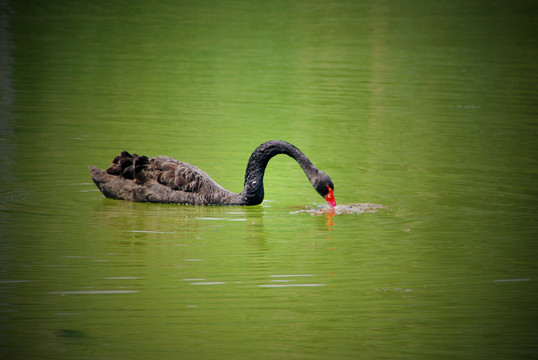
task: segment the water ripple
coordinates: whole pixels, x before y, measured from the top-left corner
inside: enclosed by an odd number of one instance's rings
[[[49,292],[49,294],[67,295],[74,294],[88,294],[92,295],[101,294],[119,294],[136,293],[140,291],[136,290],[83,290],[81,291],[59,291]]]

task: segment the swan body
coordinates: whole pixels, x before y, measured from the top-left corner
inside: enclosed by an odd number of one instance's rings
[[[263,178],[268,161],[273,157],[279,154],[285,154],[295,159],[304,171],[314,188],[333,208],[335,204],[333,192],[334,186],[330,178],[322,171],[316,168],[300,150],[288,142],[272,140],[264,143],[257,147],[251,155],[247,165],[243,191],[239,193],[234,193],[225,189],[217,183],[207,174],[196,166],[183,162],[167,156],[159,156],[150,158],[129,153],[124,151],[114,159],[110,167],[105,171],[89,164],[89,168],[92,179],[102,193],[109,198],[140,202],[169,203],[201,205],[257,205],[263,201],[264,195]]]

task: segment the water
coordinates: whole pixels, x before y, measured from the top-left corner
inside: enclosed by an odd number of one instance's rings
[[[372,359],[537,358],[537,332],[537,132],[536,9],[534,2],[415,2],[404,5],[397,1],[220,2],[20,2],[2,3],[1,71],[1,235],[0,282],[1,295],[0,354],[4,358],[116,359],[226,359],[249,358],[272,359]],[[270,139],[283,139],[296,145],[334,181],[337,204],[378,204],[386,207],[373,212],[330,215],[301,213],[325,204],[293,160],[282,155],[271,160],[265,177],[265,203],[254,207],[203,207],[128,203],[103,198],[90,181],[87,164],[105,167],[122,149],[148,155],[169,155],[199,166],[224,187],[240,192],[246,163],[253,148]]]

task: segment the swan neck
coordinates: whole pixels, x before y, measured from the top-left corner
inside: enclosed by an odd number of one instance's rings
[[[244,189],[241,194],[249,205],[258,204],[262,202],[264,196],[263,179],[266,167],[271,158],[279,154],[285,154],[291,157],[297,161],[311,182],[313,178],[319,171],[303,153],[297,148],[291,144],[283,141],[269,141],[257,147],[251,155],[247,165],[245,176]]]

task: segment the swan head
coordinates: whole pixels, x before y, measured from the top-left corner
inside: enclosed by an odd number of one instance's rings
[[[334,185],[332,181],[329,176],[324,173],[321,170],[312,183],[315,189],[327,202],[330,206],[334,208],[336,204],[334,196]]]

